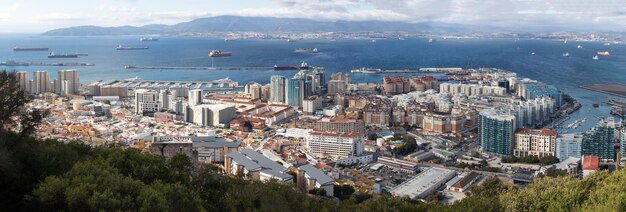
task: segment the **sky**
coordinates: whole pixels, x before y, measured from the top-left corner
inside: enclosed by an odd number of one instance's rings
[[[115,26],[129,25],[138,26],[150,24],[173,24],[192,20],[197,18],[224,15],[307,18],[319,20],[372,20],[399,21],[416,23],[427,22],[489,26],[518,30],[529,29],[568,29],[572,31],[598,30],[613,31],[626,31],[626,0],[0,0],[0,33],[37,33],[58,28],[82,25]]]

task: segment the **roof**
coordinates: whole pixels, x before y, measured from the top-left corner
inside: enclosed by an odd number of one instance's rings
[[[310,135],[325,136],[334,137],[338,137],[351,138],[364,136],[360,133],[354,132],[338,133],[328,132],[317,131],[313,131],[315,132],[310,132]]]
[[[599,158],[600,157],[591,155],[589,156],[583,156],[582,161],[582,169],[585,170],[598,170],[599,168]]]
[[[271,169],[278,172],[283,171],[285,168],[281,165],[276,162],[271,160],[265,156],[258,152],[251,149],[242,149],[241,148],[240,153],[246,156],[261,166],[266,169]]]
[[[316,168],[312,165],[309,164],[298,167],[298,170],[304,171],[307,175],[314,179],[322,185],[330,183],[333,183],[333,179],[320,170]]]
[[[237,142],[217,141],[213,141],[215,142],[193,142],[193,147],[196,148],[202,147],[211,148],[222,148],[224,147],[235,148],[239,145],[238,144]]]
[[[516,130],[516,135],[517,133],[522,134],[528,134],[537,135],[552,136],[556,136],[557,134],[556,130],[552,129],[543,129],[535,130],[528,128],[520,128]]]
[[[466,187],[469,184],[473,182],[476,178],[480,176],[481,175],[476,172],[470,172],[470,173],[466,175],[462,178],[456,183],[453,186],[453,187],[462,188]]]
[[[227,154],[224,156],[231,158],[236,163],[241,165],[245,167],[246,170],[252,171],[261,170],[262,168],[261,166],[248,158],[244,155],[238,152],[231,152]]]
[[[443,184],[456,175],[456,173],[452,170],[437,167],[433,167],[404,182],[391,190],[390,192],[398,196],[408,196],[412,198],[418,197],[423,198],[431,190],[433,186],[438,186]]]

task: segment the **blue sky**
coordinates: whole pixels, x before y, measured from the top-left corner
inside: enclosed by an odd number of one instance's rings
[[[197,18],[224,15],[285,17],[297,17],[330,20],[380,20],[414,22],[436,22],[522,28],[529,27],[541,28],[564,27],[581,30],[590,29],[616,30],[623,31],[626,27],[626,1],[622,0],[175,0],[10,0],[0,0],[0,33],[29,32],[41,32],[56,28],[83,25],[117,26],[124,25],[173,24]]]

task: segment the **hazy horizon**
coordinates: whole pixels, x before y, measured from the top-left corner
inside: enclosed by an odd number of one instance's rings
[[[593,2],[581,0],[568,1],[564,0],[545,1],[533,0],[515,0],[493,1],[465,0],[448,1],[428,0],[399,0],[395,1],[371,0],[242,0],[238,2],[210,0],[184,0],[180,2],[136,0],[107,0],[103,1],[87,0],[79,3],[68,0],[47,1],[25,0],[20,1],[6,0],[0,3],[0,27],[4,28],[3,33],[41,33],[53,29],[85,25],[107,26],[140,26],[152,24],[174,24],[193,20],[198,18],[228,15],[262,17],[297,18],[330,21],[342,20],[357,21],[372,20],[417,23],[429,22],[481,26],[513,31],[619,31],[626,26],[626,6],[619,0],[606,0]]]

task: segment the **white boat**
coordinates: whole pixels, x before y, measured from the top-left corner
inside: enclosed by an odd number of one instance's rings
[[[368,68],[362,67],[364,68],[357,69],[353,69],[352,68],[351,73],[363,73],[372,74],[379,73],[383,70],[379,69],[372,68]]]
[[[433,43],[435,40],[431,38],[427,41],[430,43]]]
[[[399,36],[398,40],[406,40],[404,38],[400,37]]]
[[[583,47],[580,45],[578,45],[577,48],[580,49]]]
[[[564,52],[566,53],[563,53],[564,58],[565,57],[569,57],[569,53],[568,52]]]
[[[610,44],[612,43],[607,43],[609,42],[602,44],[606,46],[612,45]]]
[[[531,55],[535,55],[535,52],[531,52]]]
[[[371,39],[371,42],[375,42],[377,41],[373,39],[372,41]]]
[[[567,44],[567,39],[565,39],[564,42],[564,44]]]
[[[596,55],[591,58],[594,60],[598,60],[599,59],[597,55]]]

